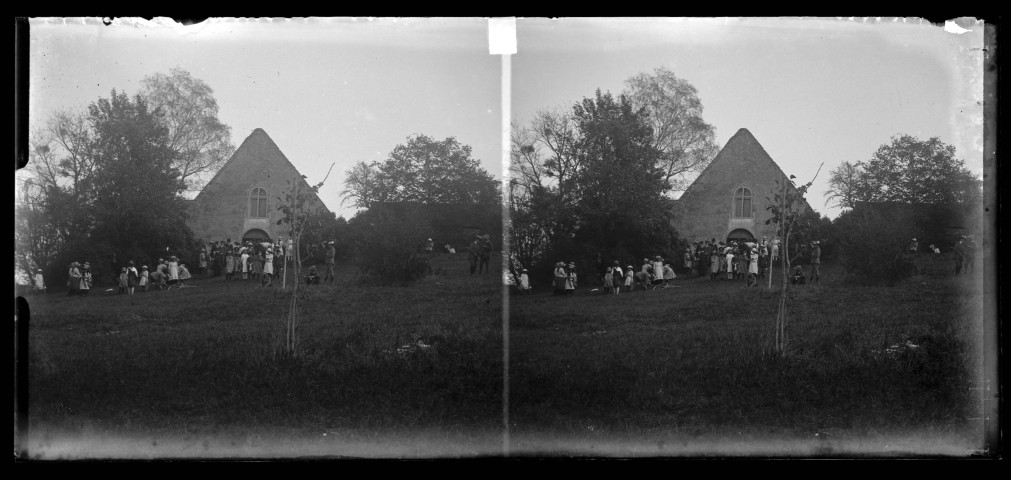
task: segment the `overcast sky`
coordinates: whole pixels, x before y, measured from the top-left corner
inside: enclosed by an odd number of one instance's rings
[[[41,122],[59,108],[81,108],[116,89],[136,94],[145,76],[179,66],[211,86],[220,108],[219,119],[230,127],[236,147],[256,128],[263,128],[311,183],[321,179],[332,161],[337,164],[320,197],[334,211],[349,218],[355,211],[339,204],[344,172],[358,161],[382,160],[410,135],[423,134],[439,139],[452,136],[468,146],[491,174],[501,178],[500,58],[488,54],[487,19],[444,19],[210,20],[191,27],[139,20],[118,20],[110,27],[97,20],[34,19],[31,24],[30,122]],[[514,120],[527,123],[538,109],[568,106],[598,89],[619,93],[630,76],[665,66],[696,87],[705,109],[704,118],[715,127],[720,148],[740,128],[748,128],[783,170],[807,182],[821,162],[825,164],[809,196],[810,205],[833,218],[840,212],[825,205],[828,171],[845,161],[866,160],[893,135],[908,133],[925,139],[934,135],[954,146],[973,172],[982,173],[982,26],[959,36],[919,20],[724,19],[518,19],[518,54],[512,57],[512,111]]]
[[[833,218],[841,211],[825,206],[828,172],[845,161],[868,160],[877,148],[902,132],[924,139],[935,136],[954,147],[970,169],[982,176],[982,25],[963,35],[946,33],[943,28],[911,19],[868,21],[809,19],[529,19],[518,21],[518,54],[512,59],[513,118],[527,124],[537,110],[559,106],[567,108],[584,97],[592,97],[596,88],[618,94],[630,76],[664,66],[696,87],[704,108],[704,119],[715,127],[717,142],[721,149],[740,128],[747,128],[785,172],[806,183],[825,162],[807,199],[814,209]]]
[[[355,210],[340,206],[344,172],[359,161],[384,160],[396,145],[404,143],[410,135],[423,134],[439,140],[452,136],[473,148],[473,155],[494,177],[501,178],[501,59],[488,54],[487,19],[409,19],[240,20],[213,19],[191,27],[176,26],[170,21],[118,20],[110,27],[97,20],[33,19],[30,28],[31,57],[30,122],[44,121],[55,109],[84,107],[102,97],[109,97],[111,89],[137,94],[145,76],[179,66],[212,87],[219,106],[219,119],[230,127],[236,148],[254,129],[262,127],[311,184],[322,180],[332,162],[337,164],[319,195],[330,209],[349,218]]]

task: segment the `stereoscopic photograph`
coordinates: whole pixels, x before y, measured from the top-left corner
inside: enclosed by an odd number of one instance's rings
[[[35,18],[30,20],[29,163],[16,175],[16,284],[30,305],[27,434],[20,440],[30,459],[152,458],[429,457],[498,455],[502,453],[503,339],[500,61],[488,54],[485,19],[209,19],[188,26],[166,19]]]
[[[995,362],[993,310],[987,324],[984,306],[993,302],[991,224],[983,202],[993,194],[984,187],[984,31],[982,22],[962,21],[941,25],[918,19],[803,19],[797,18],[625,19],[522,19],[517,22],[518,52],[512,62],[512,155],[508,183],[510,272],[516,285],[509,297],[510,448],[512,453],[637,457],[747,456],[751,457],[972,456],[992,450],[983,435],[996,427],[994,369],[984,369],[987,350]]]
[[[998,453],[994,168],[993,28],[980,19],[860,18],[242,18],[176,19],[41,17],[27,19],[26,144],[15,179],[16,415],[14,434],[17,460],[202,460],[562,458],[989,458]]]

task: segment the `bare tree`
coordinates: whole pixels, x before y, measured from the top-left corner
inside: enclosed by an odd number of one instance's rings
[[[62,110],[54,113],[43,126],[34,130],[30,137],[30,158],[29,167],[36,175],[36,181],[45,187],[66,186],[75,200],[86,196],[95,168],[95,162],[90,150],[93,135],[86,114],[82,111]]]
[[[532,191],[538,188],[545,188],[547,179],[547,172],[542,160],[544,147],[538,140],[536,133],[529,127],[513,122],[512,130],[510,173],[510,202],[522,201]]]
[[[674,191],[683,191],[717,154],[718,148],[715,142],[715,129],[702,118],[703,107],[695,87],[665,67],[658,67],[651,73],[640,73],[626,80],[626,94],[636,108],[645,109],[649,116],[649,122],[653,130],[653,146],[661,152],[659,163],[665,174],[665,180],[671,184]]]
[[[578,140],[578,128],[575,122],[573,114],[559,110],[541,110],[536,115],[530,126],[536,143],[543,147],[545,155],[543,163],[543,175],[557,181],[558,191],[562,199],[568,199],[572,192],[573,182],[581,167],[580,158],[576,153],[576,147]]]
[[[830,172],[829,182],[830,188],[826,193],[826,197],[833,201],[833,205],[844,208],[854,208],[857,202],[864,199],[862,193],[867,190],[862,186],[864,182],[863,178],[863,174],[858,164],[848,162],[844,162]]]
[[[379,172],[377,162],[368,163],[360,161],[347,171],[344,183],[344,189],[339,193],[342,197],[342,205],[346,202],[350,201],[352,206],[358,208],[368,208],[371,203],[378,200],[376,197],[379,178]]]
[[[207,175],[216,172],[231,155],[235,149],[231,142],[230,127],[220,122],[218,118],[218,105],[213,95],[213,90],[204,82],[191,76],[189,72],[178,67],[170,69],[169,74],[157,73],[142,79],[143,90],[141,94],[169,131],[169,147],[177,154],[173,165],[179,172],[183,189],[189,191],[198,190],[206,180]]]

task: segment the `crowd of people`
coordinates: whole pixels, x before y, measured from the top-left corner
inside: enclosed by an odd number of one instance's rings
[[[274,276],[284,271],[286,259],[291,261],[292,249],[292,243],[290,239],[286,242],[282,239],[276,243],[246,241],[245,243],[235,242],[228,239],[224,241],[212,242],[199,252],[200,257],[201,273],[210,277],[223,276],[227,280],[255,280],[265,287],[273,286]]]
[[[745,281],[748,287],[758,286],[760,281],[768,275],[772,264],[780,259],[780,242],[777,237],[770,241],[764,237],[761,242],[731,240],[727,242],[718,242],[714,239],[696,242],[685,248],[679,267],[673,262],[658,255],[643,259],[639,268],[630,263],[622,267],[622,261],[615,260],[599,272],[604,294],[619,294],[623,291],[633,291],[638,288],[649,289],[673,287],[677,274],[674,268],[680,268],[684,275],[708,276],[711,281],[726,279]],[[575,262],[558,262],[554,265],[551,283],[555,295],[573,295],[579,284],[579,275]],[[515,286],[519,294],[532,292],[528,269],[522,267],[516,258],[511,258],[508,283]],[[820,282],[821,247],[819,241],[810,242],[809,254],[811,269],[810,280],[816,283]],[[802,270],[795,269],[790,278],[793,283],[804,283],[809,279]]]
[[[262,286],[272,286],[275,272],[283,271],[285,256],[291,254],[290,245],[248,241],[243,243],[229,241],[210,242],[199,250],[197,267],[195,273],[207,276],[222,276],[226,279],[258,280]],[[189,267],[174,254],[157,260],[153,269],[146,265],[137,266],[133,260],[129,260],[115,276],[114,281],[120,294],[134,295],[137,291],[159,290],[187,286],[185,282],[193,277]],[[90,262],[75,262],[68,264],[68,296],[87,296],[95,284]],[[42,270],[38,269],[32,280],[34,291],[43,293],[47,290]],[[332,262],[333,241],[327,261]],[[331,262],[328,274],[332,277],[333,271]]]
[[[769,275],[770,267],[780,259],[780,242],[777,237],[770,241],[763,237],[762,242],[733,240],[718,242],[714,239],[695,242],[684,250],[680,268],[685,275],[707,276],[711,282],[723,279],[745,281],[748,287],[756,286]],[[292,261],[292,242],[233,242],[229,240],[208,243],[199,252],[197,273],[212,277],[223,276],[227,280],[258,280],[262,286],[273,286],[274,275],[283,272],[287,261]],[[641,287],[645,289],[671,286],[677,277],[672,263],[657,255],[652,258],[644,258],[639,270],[628,264],[623,268],[618,260],[603,268],[600,277],[605,293],[615,294]],[[171,254],[167,259],[159,258],[153,270],[142,264],[138,269],[132,260],[122,267],[116,278],[119,293],[133,295],[137,290],[164,289],[184,285],[192,276],[187,265]],[[90,263],[74,261],[68,267],[68,296],[88,295],[94,284]],[[821,246],[819,240],[807,244],[810,271],[807,275],[799,264],[789,273],[789,281],[795,284],[820,283]],[[552,282],[555,295],[572,295],[578,286],[578,273],[574,262],[557,262],[554,266]],[[487,272],[493,247],[489,235],[476,235],[468,250],[471,274]],[[954,247],[955,274],[973,271],[977,247],[973,237],[963,235]],[[323,242],[326,270],[322,276],[315,266],[311,266],[304,280],[307,284],[334,283],[335,246],[333,241]],[[514,257],[510,263],[509,283],[514,284],[520,293],[529,293],[532,289],[529,273]],[[43,293],[48,291],[41,268],[32,277],[33,291]],[[920,254],[919,242],[913,237],[904,250],[906,254]],[[422,249],[429,253],[434,252],[434,243],[429,237]],[[926,248],[931,253],[940,254],[940,249],[931,244]],[[446,251],[453,252],[452,246],[445,245]]]
[[[695,272],[699,277],[708,275],[710,281],[725,278],[729,280],[745,280],[748,286],[757,286],[759,281],[768,275],[770,266],[780,260],[780,242],[777,237],[770,241],[764,237],[761,242],[739,240],[731,240],[727,242],[718,242],[714,239],[696,242],[685,251],[686,262],[685,267],[689,273]],[[812,264],[820,263],[820,249],[816,240],[812,245]],[[821,277],[815,266],[812,279]]]

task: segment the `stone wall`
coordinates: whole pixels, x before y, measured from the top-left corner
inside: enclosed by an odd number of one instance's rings
[[[785,182],[786,176],[746,128],[737,132],[696,180],[676,202],[674,225],[682,238],[691,242],[714,238],[718,241],[725,241],[730,233],[737,229],[745,229],[759,241],[764,236],[770,239],[774,236],[775,225],[765,225],[766,220],[771,217],[771,212],[765,209],[769,202],[766,197],[772,198],[772,192],[777,188],[776,181]],[[734,218],[733,212],[734,194],[741,187],[749,188],[752,196],[752,215],[747,218]]]
[[[206,242],[230,239],[238,242],[245,233],[252,229],[264,230],[273,240],[285,233],[287,227],[275,224],[282,214],[277,208],[286,191],[292,187],[288,182],[300,182],[305,189],[310,187],[263,129],[255,129],[190,205],[188,222],[196,238]],[[266,218],[253,218],[249,216],[251,191],[257,187],[265,189],[267,193]],[[310,203],[312,208],[327,208],[315,195]]]

